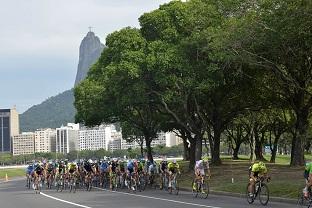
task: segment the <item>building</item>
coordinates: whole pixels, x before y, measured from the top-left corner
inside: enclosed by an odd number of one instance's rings
[[[175,145],[172,145],[172,142],[166,141],[171,138],[170,134],[174,134],[170,132],[165,133],[163,132],[159,133],[158,132],[158,137],[151,142],[151,147],[154,147],[159,145],[166,146],[167,146],[167,143],[173,146]],[[140,145],[138,140],[136,140],[132,142],[128,142],[124,139],[122,139],[121,142],[121,149],[129,149],[129,148],[133,149],[140,148]],[[145,140],[144,139],[143,146],[145,149],[146,145]],[[178,143],[174,144],[177,145],[177,144]]]
[[[121,140],[123,139],[119,138],[116,138],[116,139],[109,141],[108,146],[108,150],[111,151],[120,150],[121,148]]]
[[[13,136],[13,155],[19,155],[30,154],[34,154],[35,150],[35,134],[32,132],[23,132],[22,134],[16,135]]]
[[[59,153],[66,154],[70,152],[70,151],[79,150],[79,142],[78,144],[79,136],[79,124],[68,123],[67,126],[63,126],[59,128],[56,128],[56,152]]]
[[[166,147],[170,147],[178,145],[182,143],[183,143],[183,142],[182,138],[178,137],[175,133],[171,132],[167,132],[165,135],[166,139]]]
[[[88,128],[84,127],[80,130],[79,131],[79,150],[91,150],[106,149],[106,139],[105,135],[106,127],[102,125],[97,127],[92,128]]]
[[[46,153],[51,152],[56,152],[56,131],[57,130],[48,128],[49,129],[39,129],[35,131],[35,152],[42,152]]]
[[[18,112],[17,112],[15,107],[12,109],[0,109],[0,152],[12,152],[12,137],[19,134],[19,117]]]

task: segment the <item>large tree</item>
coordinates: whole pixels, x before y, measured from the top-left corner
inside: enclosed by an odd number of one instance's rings
[[[274,78],[274,82],[269,86],[279,96],[281,100],[287,101],[289,108],[293,111],[296,116],[294,131],[292,142],[291,159],[291,166],[304,165],[304,145],[309,125],[308,118],[310,114],[312,106],[312,66],[311,62],[312,46],[312,35],[311,20],[312,2],[309,0],[265,0],[261,1],[253,1],[257,4],[253,8],[248,10],[245,17],[241,18],[239,23],[238,30],[233,29],[233,36],[238,38],[234,41],[233,48],[241,55],[249,60],[250,64],[257,66],[259,70],[264,70],[270,76]]]

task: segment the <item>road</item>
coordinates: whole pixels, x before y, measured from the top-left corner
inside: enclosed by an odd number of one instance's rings
[[[75,193],[70,193],[67,190],[57,194],[56,190],[43,190],[41,194],[35,194],[33,190],[26,189],[24,180],[17,180],[5,183],[3,182],[0,183],[0,207],[7,208],[56,208],[76,208],[80,207],[85,208],[137,208],[164,208],[168,207],[173,208],[193,208],[197,207],[212,208],[238,208],[263,207],[258,200],[251,205],[248,204],[245,199],[240,198],[216,195],[211,195],[206,199],[194,199],[191,193],[189,192],[180,191],[179,195],[171,195],[164,191],[147,190],[143,192],[134,194],[125,192],[113,192],[101,189],[94,189],[90,192],[79,190]],[[294,207],[297,205],[273,202],[271,202],[265,207],[278,208],[287,208]]]

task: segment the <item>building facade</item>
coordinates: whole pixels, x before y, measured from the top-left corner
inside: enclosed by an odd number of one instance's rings
[[[42,152],[46,153],[51,152],[56,152],[56,131],[57,130],[48,128],[49,129],[39,129],[35,131],[35,152]]]
[[[63,126],[59,128],[56,129],[56,152],[59,153],[66,154],[70,152],[70,151],[79,150],[79,146],[78,142],[79,138],[79,124],[68,123],[67,126]]]
[[[0,152],[4,153],[5,152],[12,152],[12,137],[16,135],[19,135],[19,117],[18,112],[17,112],[15,107],[12,109],[0,109]]]
[[[13,136],[13,155],[19,155],[30,154],[34,154],[35,152],[35,134],[32,132],[23,132],[22,134],[16,135]]]
[[[105,126],[98,126],[100,127],[88,128],[85,127],[80,130],[79,131],[79,150],[91,150],[106,149],[106,143],[105,130],[106,130]]]

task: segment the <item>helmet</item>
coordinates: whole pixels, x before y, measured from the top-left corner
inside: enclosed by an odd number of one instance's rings
[[[257,164],[260,164],[258,165],[262,167],[266,165],[261,161]]]
[[[88,161],[89,163],[93,163],[92,159],[89,159]]]
[[[177,163],[176,158],[175,160],[174,158],[173,163]]]
[[[202,157],[202,160],[205,162],[207,162],[209,159],[210,158],[206,155]]]

